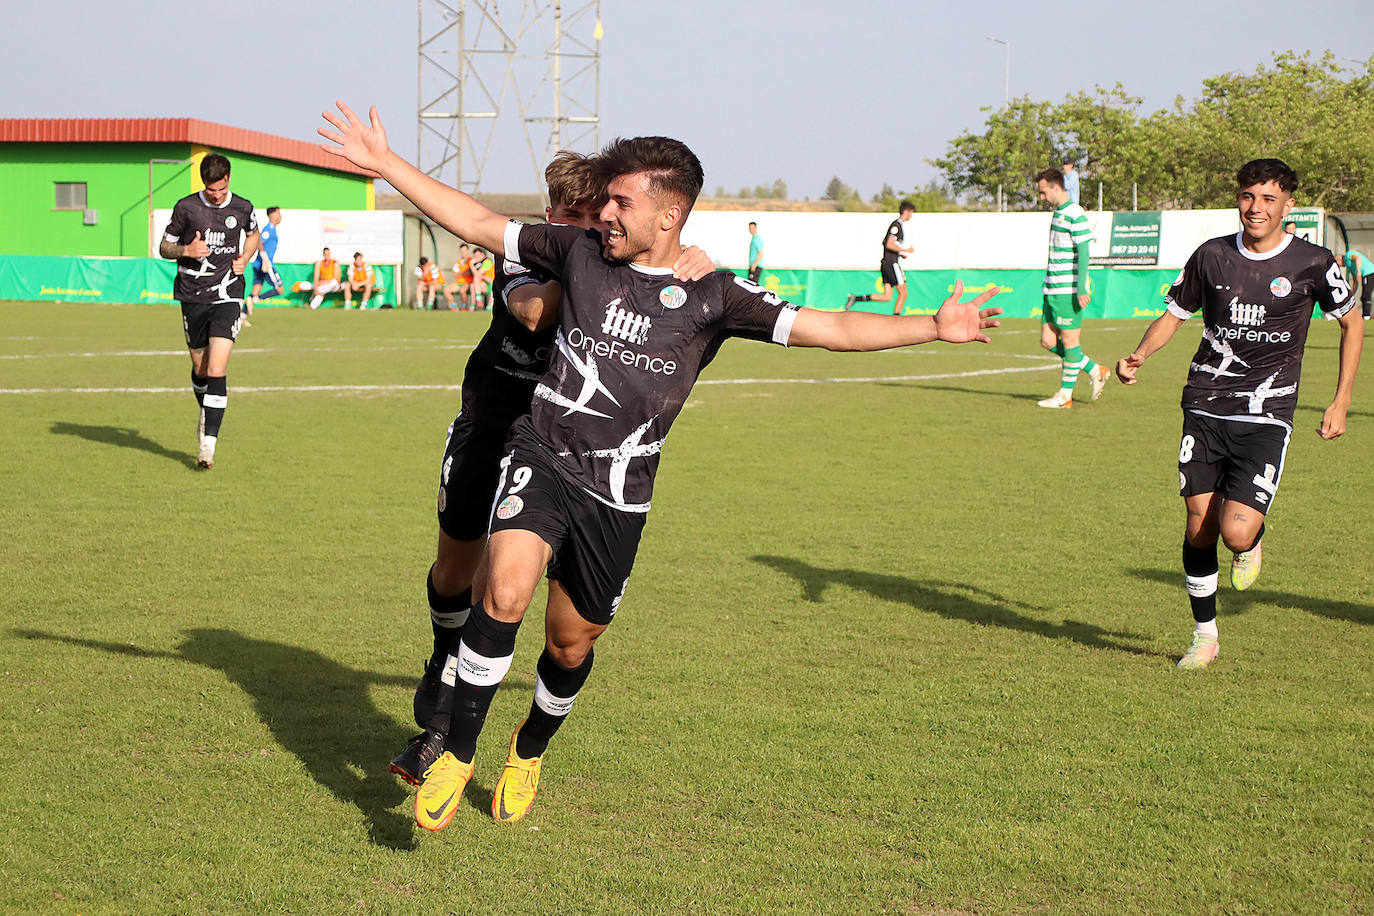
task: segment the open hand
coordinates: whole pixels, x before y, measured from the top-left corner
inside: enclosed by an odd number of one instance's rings
[[[934,317],[938,339],[948,342],[961,343],[974,341],[990,342],[990,338],[980,331],[1001,325],[994,317],[1002,313],[1001,307],[985,308],[981,307],[1002,290],[993,285],[973,300],[966,303],[959,303],[963,290],[962,281],[956,280],[951,296],[944,301]]]
[[[321,127],[316,132],[333,143],[320,145],[325,151],[341,156],[359,168],[379,171],[390,152],[385,130],[380,121],[376,106],[371,106],[369,110],[370,125],[364,125],[354,112],[341,101],[335,101],[343,119],[327,111],[322,112],[322,117],[336,128],[338,133]]]

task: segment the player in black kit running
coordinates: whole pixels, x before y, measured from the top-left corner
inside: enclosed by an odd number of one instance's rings
[[[1182,564],[1195,622],[1193,643],[1177,665],[1185,670],[1206,668],[1218,654],[1216,595],[1218,575],[1217,538],[1233,552],[1231,579],[1236,590],[1250,588],[1260,572],[1265,518],[1275,499],[1292,428],[1304,347],[1315,304],[1341,327],[1338,387],[1317,431],[1327,441],[1344,434],[1363,339],[1360,315],[1332,252],[1283,231],[1282,223],[1292,207],[1299,176],[1280,159],[1255,159],[1237,173],[1240,232],[1207,241],[1194,252],[1166,296],[1166,312],[1152,323],[1135,350],[1116,364],[1120,381],[1134,385],[1137,371],[1150,355],[1166,344],[1189,317],[1201,310],[1205,326],[1181,397],[1184,416],[1179,458],[1180,488],[1187,512]]]
[[[245,289],[244,268],[257,252],[260,234],[251,202],[230,192],[230,162],[225,156],[211,153],[203,157],[199,169],[205,189],[177,201],[159,248],[160,257],[178,260],[173,295],[181,304],[185,336],[192,364],[192,387],[199,406],[197,467],[212,469],[217,441],[227,402],[227,363],[240,328]]]
[[[697,376],[727,338],[736,336],[788,345],[867,351],[944,340],[952,342],[985,341],[1000,309],[980,309],[997,290],[960,304],[961,284],[935,315],[894,317],[797,308],[728,271],[716,271],[699,281],[678,281],[669,269],[680,251],[679,235],[703,183],[699,160],[679,141],[654,137],[614,141],[598,157],[610,192],[601,233],[556,226],[525,226],[490,211],[468,196],[427,177],[390,151],[374,107],[367,126],[340,102],[341,116],[323,114],[336,130],[320,129],[333,151],[379,174],[445,228],[466,239],[562,278],[554,356],[536,391],[530,414],[517,421],[508,444],[487,553],[474,585],[474,602],[444,680],[455,688],[454,717],[444,752],[428,771],[416,799],[416,823],[435,831],[450,823],[473,771],[476,742],[493,695],[512,664],[516,633],[541,578],[547,575],[546,644],[528,717],[515,731],[491,807],[496,820],[517,820],[530,809],[536,794],[544,748],[566,717],[591,668],[594,642],[606,629],[622,600],[648,509],[660,449]]]

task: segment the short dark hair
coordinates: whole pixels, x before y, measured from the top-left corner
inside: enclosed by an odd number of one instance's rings
[[[1297,189],[1299,182],[1297,173],[1282,160],[1274,158],[1262,158],[1249,161],[1239,169],[1236,176],[1238,188],[1243,189],[1259,184],[1264,184],[1272,181],[1277,182],[1280,188],[1291,195]]]
[[[912,201],[903,199],[899,205],[899,214],[910,211],[915,213],[916,207]]]
[[[353,256],[355,258],[359,258],[363,256],[361,252],[355,252]]]
[[[423,256],[419,258],[418,263],[421,267],[422,266],[428,263],[428,259]]]
[[[1065,188],[1063,172],[1056,168],[1046,168],[1039,172],[1034,176],[1034,180],[1037,184],[1042,180],[1061,188]]]
[[[266,208],[266,215],[269,217],[275,213],[279,212],[280,208],[275,206],[270,207]]]
[[[328,247],[324,247],[322,250],[322,254],[330,252],[331,249]]]
[[[754,221],[750,221],[748,224],[749,227],[757,227],[757,223]]]
[[[226,156],[216,153],[209,153],[201,161],[199,168],[201,179],[207,185],[230,176],[230,163]]]
[[[704,181],[704,172],[697,156],[681,141],[664,137],[637,137],[633,138],[617,138],[605,146],[597,158],[597,168],[606,185],[615,177],[630,174],[646,174],[648,192],[657,198],[672,196],[677,198],[686,211],[690,211],[701,191]]]
[[[544,173],[551,207],[595,203],[605,196],[605,184],[597,170],[592,158],[572,151],[562,150],[557,153],[547,166]]]

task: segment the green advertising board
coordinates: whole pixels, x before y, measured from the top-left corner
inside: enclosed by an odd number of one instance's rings
[[[1092,257],[1091,262],[1092,266],[1153,266],[1158,264],[1161,228],[1161,213],[1156,211],[1113,212],[1111,229],[1107,256]]]

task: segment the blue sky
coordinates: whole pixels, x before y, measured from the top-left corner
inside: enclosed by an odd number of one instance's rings
[[[1364,60],[1374,52],[1374,5],[1367,0],[1112,3],[1061,5],[1050,15],[1043,6],[1000,0],[959,4],[868,2],[816,4],[767,0],[701,0],[680,4],[604,0],[600,106],[602,142],[616,135],[667,134],[685,140],[704,161],[707,191],[786,180],[793,197],[818,197],[833,174],[869,196],[885,182],[906,190],[936,175],[924,159],[942,154],[948,140],[979,124],[1003,98],[1005,48],[986,39],[990,35],[1011,41],[1011,94],[1058,100],[1072,91],[1120,82],[1151,111],[1197,95],[1204,77],[1228,71],[1251,71],[1280,50],[1330,50],[1340,58]],[[418,10],[409,0],[344,0],[304,3],[287,0],[208,5],[137,2],[94,4],[52,0],[7,10],[5,52],[0,58],[3,117],[195,117],[312,141],[321,109],[338,96],[356,107],[378,104],[395,148],[413,160],[416,148]],[[501,134],[484,173],[484,191],[535,191],[529,153],[518,133]],[[522,2],[502,2],[502,15],[518,18]]]

